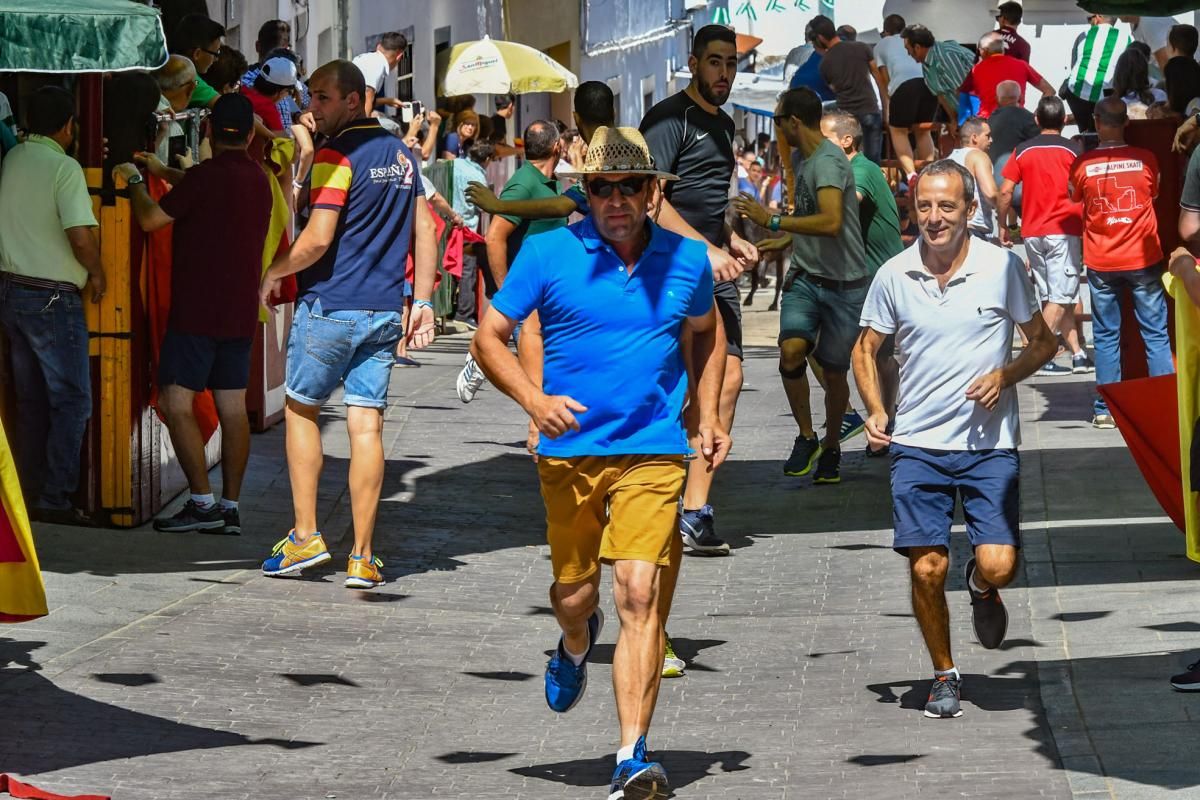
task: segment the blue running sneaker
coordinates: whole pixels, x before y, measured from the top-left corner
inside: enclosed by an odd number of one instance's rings
[[[559,713],[565,713],[575,706],[583,696],[587,683],[587,660],[602,630],[604,618],[602,611],[598,607],[588,621],[589,641],[588,650],[583,662],[577,667],[566,653],[561,638],[547,665],[545,675],[545,696],[550,709]]]
[[[844,442],[862,432],[865,427],[865,420],[856,410],[851,410],[843,415],[839,432],[839,442]]]
[[[622,761],[614,772],[608,800],[654,800],[658,798],[666,798],[669,794],[668,778],[665,770],[660,763],[647,760],[645,737],[643,736],[636,743],[633,757]]]

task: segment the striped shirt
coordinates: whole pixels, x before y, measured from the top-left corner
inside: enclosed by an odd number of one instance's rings
[[[1079,99],[1095,103],[1103,98],[1104,90],[1111,87],[1111,82],[1118,57],[1131,42],[1131,37],[1111,25],[1103,24],[1093,26],[1076,40],[1072,56],[1072,64],[1068,78],[1068,90]]]
[[[952,40],[936,41],[926,55],[923,65],[923,75],[930,92],[937,96],[945,97],[951,105],[956,105],[960,87],[971,72],[975,62],[973,53]]]

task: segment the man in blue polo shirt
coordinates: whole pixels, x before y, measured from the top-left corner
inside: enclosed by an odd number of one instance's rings
[[[311,174],[311,217],[290,251],[278,256],[262,279],[261,296],[265,306],[284,276],[299,273],[300,294],[288,342],[286,381],[287,450],[296,526],[263,564],[263,573],[272,576],[288,575],[331,560],[317,525],[317,487],[323,460],[318,416],[322,406],[342,383],[351,445],[350,483],[355,539],[347,570],[346,587],[364,589],[382,584],[381,561],[372,554],[372,538],[384,467],[382,427],[394,350],[402,334],[411,348],[423,348],[433,341],[434,325],[431,298],[436,267],[437,248],[433,221],[423,194],[417,163],[409,149],[374,119],[364,116],[365,83],[361,71],[352,62],[341,60],[324,65],[310,77],[311,109],[319,131],[331,138],[316,156]],[[406,332],[401,320],[406,296],[406,262],[411,248],[415,263],[414,298]]]
[[[620,747],[609,797],[653,797],[668,790],[663,765],[648,760],[645,742],[661,678],[664,637],[657,606],[662,570],[677,570],[681,549],[677,533],[677,507],[685,476],[684,459],[690,452],[683,424],[683,405],[689,384],[680,341],[686,330],[692,334],[692,361],[700,407],[701,450],[711,470],[722,462],[731,443],[719,420],[718,401],[726,353],[717,347],[712,274],[704,245],[661,229],[645,213],[656,189],[654,177],[676,179],[654,169],[648,146],[637,129],[600,127],[594,134],[583,168],[572,175],[585,181],[591,214],[580,223],[527,239],[472,343],[473,355],[494,385],[522,405],[541,432],[538,469],[545,506],[554,582],[550,597],[562,634],[545,674],[546,699],[552,710],[562,713],[577,705],[586,687],[586,662],[603,623],[598,606],[601,561],[613,566],[615,603],[621,623],[613,664],[614,691],[620,725]],[[506,346],[518,322],[537,310],[545,339],[541,381],[529,376]]]

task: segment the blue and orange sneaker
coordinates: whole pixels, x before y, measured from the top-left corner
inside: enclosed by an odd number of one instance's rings
[[[378,556],[367,559],[362,556],[350,555],[348,563],[345,584],[346,588],[365,589],[375,588],[385,582],[382,572],[383,562]]]
[[[670,792],[666,771],[660,763],[647,760],[645,736],[641,736],[635,745],[633,757],[619,763],[613,775],[608,800],[654,800],[658,798],[666,798]]]
[[[262,569],[264,576],[284,576],[298,573],[305,569],[330,561],[331,557],[319,532],[313,533],[304,543],[297,543],[294,528],[286,538],[277,543],[272,551],[272,556],[263,562]]]
[[[550,708],[557,713],[565,713],[575,706],[583,696],[587,683],[587,660],[594,647],[603,626],[604,617],[602,612],[598,607],[588,621],[589,643],[588,650],[582,663],[577,667],[566,653],[561,636],[558,644],[546,667],[545,676],[545,697]]]

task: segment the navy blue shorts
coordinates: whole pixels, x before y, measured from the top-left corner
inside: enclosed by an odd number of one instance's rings
[[[247,387],[250,370],[252,338],[221,338],[181,333],[168,329],[161,346],[159,369],[159,386],[177,385],[199,393],[205,390],[239,390]]]
[[[996,544],[1020,547],[1019,526],[1019,455],[1016,449],[998,449],[978,451],[941,451],[894,444],[890,447],[895,536],[893,548],[904,556],[910,547],[948,546],[956,501],[961,498],[968,535],[973,547],[982,544]]]

